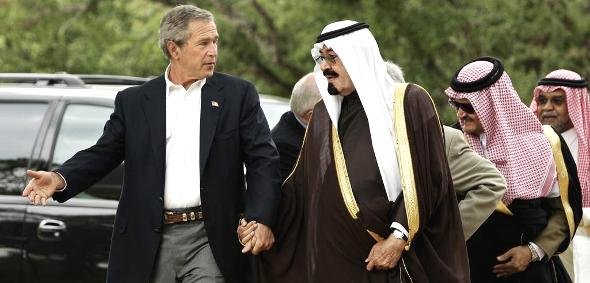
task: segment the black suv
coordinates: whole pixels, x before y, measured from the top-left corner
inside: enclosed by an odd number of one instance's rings
[[[27,169],[48,171],[54,169],[78,151],[92,145],[102,133],[104,123],[112,112],[116,93],[123,88],[146,81],[145,78],[57,74],[0,74],[0,282],[105,282],[110,240],[123,177],[123,164],[88,190],[62,204],[50,200],[46,206],[33,206],[21,194],[27,181],[25,173]],[[283,112],[288,110],[288,103],[283,99],[261,95],[261,104],[271,127],[277,122]]]

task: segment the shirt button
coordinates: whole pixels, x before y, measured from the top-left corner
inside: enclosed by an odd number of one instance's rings
[[[154,228],[153,231],[157,233],[160,233],[161,232],[161,228]]]

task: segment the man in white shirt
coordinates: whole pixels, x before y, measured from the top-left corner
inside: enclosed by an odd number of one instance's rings
[[[590,269],[587,264],[590,260],[590,136],[590,106],[587,88],[587,81],[574,71],[560,69],[551,72],[544,78],[540,80],[533,93],[533,100],[530,107],[543,124],[550,125],[561,134],[569,149],[577,166],[577,171],[582,192],[583,206],[583,216],[579,226],[570,246],[560,257],[574,282],[590,282]]]
[[[107,276],[107,282],[248,282],[248,257],[243,254],[235,230],[241,217],[259,223],[255,232],[256,242],[251,251],[256,254],[271,247],[274,241],[273,226],[280,196],[279,159],[255,87],[247,81],[214,71],[217,55],[218,34],[213,16],[210,12],[191,5],[180,5],[168,11],[161,21],[159,44],[170,63],[164,74],[140,86],[126,89],[116,96],[114,112],[106,123],[103,135],[94,146],[79,152],[54,172],[30,171],[26,174],[32,178],[22,194],[36,204],[45,203],[50,197],[62,203],[85,190],[125,160],[125,178],[117,211],[110,252]],[[245,164],[246,178],[243,170]]]

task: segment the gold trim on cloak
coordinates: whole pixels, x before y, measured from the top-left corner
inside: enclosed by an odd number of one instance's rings
[[[497,211],[504,214],[508,215],[513,216],[513,214],[510,210],[502,200],[500,200],[497,205],[495,209]]]
[[[335,126],[332,125],[332,141],[334,157],[335,167],[340,190],[346,207],[352,219],[358,219],[357,215],[360,210],[357,203],[353,192],[348,173],[345,159],[342,147],[339,138],[338,132]],[[377,243],[385,239],[375,232],[368,230],[366,230]]]
[[[313,110],[307,125],[305,129],[304,135],[300,149],[295,163],[291,171],[282,183],[281,188],[282,190],[283,185],[290,179],[296,170],[299,164],[301,158],[301,154],[306,141],[309,127],[313,118]]]
[[[555,163],[557,172],[559,190],[560,192],[561,200],[569,227],[569,232],[570,240],[572,239],[575,233],[575,225],[573,215],[573,210],[569,202],[569,177],[562,152],[561,151],[561,143],[559,137],[552,128],[548,125],[543,125],[543,132],[550,142]]]
[[[405,93],[408,85],[406,82],[402,84],[396,84],[393,96],[394,117],[392,117],[396,134],[396,139],[395,144],[400,174],[409,229],[409,236],[405,249],[409,250],[412,241],[420,226],[418,200],[414,176],[412,159],[405,120],[405,115],[403,107]],[[333,125],[332,127],[332,139],[335,164],[337,176],[343,200],[349,213],[353,219],[358,219],[357,214],[359,210],[349,179],[344,156],[337,130]],[[374,232],[366,230],[377,242],[384,239]]]
[[[337,176],[340,189],[345,205],[349,213],[353,219],[358,219],[357,214],[360,210],[357,203],[350,183],[349,176],[347,170],[345,159],[341,145],[336,127],[333,124],[332,129],[332,139],[334,158]]]
[[[396,84],[393,97],[393,104],[394,114],[393,121],[396,138],[395,144],[399,169],[400,173],[404,201],[409,229],[409,237],[405,249],[409,250],[412,241],[420,226],[419,209],[418,200],[413,169],[413,165],[405,119],[404,104],[405,95],[408,84],[404,83],[402,84]]]

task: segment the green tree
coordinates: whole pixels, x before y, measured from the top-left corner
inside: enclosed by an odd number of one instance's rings
[[[157,70],[165,69],[166,63],[157,46],[157,34],[159,18],[168,7],[157,3],[142,1],[90,1],[56,0],[34,1],[30,0],[16,1],[0,1],[0,15],[3,26],[11,28],[0,35],[0,63],[3,72],[52,72],[65,71],[71,73],[103,73],[145,76],[158,74]]]
[[[590,13],[590,2],[582,0],[485,0],[481,1],[441,0],[434,1],[416,0],[392,1],[358,0],[291,1],[281,0],[204,0],[200,1],[148,0],[87,0],[83,1],[65,0],[0,0],[0,23],[9,28],[0,35],[0,65],[3,72],[38,72],[103,73],[152,76],[161,74],[167,63],[157,44],[157,32],[160,18],[167,9],[181,3],[192,3],[214,12],[220,35],[218,70],[243,77],[254,82],[260,92],[283,96],[288,96],[295,81],[314,67],[309,51],[323,26],[333,21],[347,19],[367,22],[380,45],[382,56],[399,64],[404,71],[407,81],[418,83],[430,91],[444,121],[450,123],[455,119],[442,94],[455,71],[469,60],[485,55],[498,57],[503,61],[516,89],[525,103],[529,103],[536,81],[555,68],[568,68],[587,76],[590,72],[590,21],[585,20]]]

